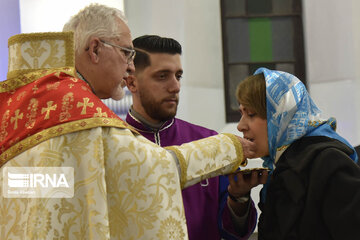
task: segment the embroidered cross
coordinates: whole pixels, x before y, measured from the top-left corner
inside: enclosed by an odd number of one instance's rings
[[[93,107],[94,105],[94,103],[93,102],[89,103],[90,99],[88,98],[83,98],[83,104],[82,102],[78,102],[77,105],[78,109],[80,107],[82,107],[82,110],[80,114],[82,115],[86,114],[86,108],[89,107]]]
[[[106,112],[102,112],[102,109],[99,107],[96,108],[97,112],[98,113],[94,113],[94,117],[107,117],[107,113]]]
[[[35,94],[38,89],[38,88],[35,84],[34,87],[32,89],[33,93]]]
[[[16,123],[18,123],[18,119],[22,119],[23,117],[23,113],[19,114],[20,110],[18,108],[15,112],[15,117],[11,117],[11,123],[15,122],[14,126],[14,130],[17,129],[18,124]]]
[[[53,105],[52,106],[53,102],[54,101],[48,101],[47,104],[47,108],[42,108],[41,113],[42,114],[46,112],[46,114],[44,118],[44,120],[49,119],[50,117],[50,111],[52,110],[56,110],[57,106],[57,104]]]
[[[8,107],[12,101],[12,98],[9,98],[8,102],[7,100]]]
[[[69,88],[71,89],[74,85],[75,84],[70,83],[72,84],[68,84]]]

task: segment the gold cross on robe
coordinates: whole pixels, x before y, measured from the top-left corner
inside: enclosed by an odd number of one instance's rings
[[[17,129],[18,124],[17,123],[18,119],[22,119],[23,117],[23,113],[19,114],[20,110],[18,108],[15,112],[15,117],[11,117],[11,123],[15,122],[14,126],[14,130]]]
[[[41,113],[42,115],[45,111],[46,113],[44,120],[45,119],[49,119],[50,117],[50,111],[52,110],[56,110],[57,106],[57,104],[53,105],[52,106],[53,102],[54,101],[48,101],[47,104],[47,108],[42,108]]]
[[[86,114],[86,108],[89,107],[93,107],[94,105],[94,103],[93,102],[89,103],[89,100],[91,99],[87,98],[83,98],[83,102],[78,102],[77,105],[78,109],[80,107],[82,107],[82,110],[80,114],[82,115]]]

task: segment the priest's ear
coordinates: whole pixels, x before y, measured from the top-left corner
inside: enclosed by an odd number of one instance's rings
[[[87,51],[88,55],[90,59],[93,63],[98,63],[99,61],[99,55],[102,49],[102,45],[103,45],[101,41],[98,37],[91,37],[89,43]]]

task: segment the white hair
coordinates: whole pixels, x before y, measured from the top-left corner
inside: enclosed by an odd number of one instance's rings
[[[120,37],[121,32],[120,31],[118,22],[115,20],[119,19],[126,23],[128,22],[124,14],[121,10],[103,5],[99,4],[90,4],[75,15],[63,26],[63,31],[73,31],[74,33],[75,49],[78,54],[87,47],[89,39],[94,36],[101,38],[115,38]]]

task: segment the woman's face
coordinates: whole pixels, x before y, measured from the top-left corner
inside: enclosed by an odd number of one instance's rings
[[[269,155],[268,138],[267,133],[267,120],[262,118],[254,111],[245,107],[240,104],[239,108],[242,115],[238,124],[237,129],[243,133],[245,139],[249,140],[257,145],[256,157],[263,157]]]

